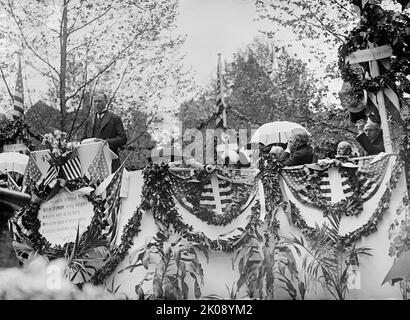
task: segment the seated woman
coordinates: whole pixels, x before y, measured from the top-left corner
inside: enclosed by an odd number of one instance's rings
[[[312,163],[313,159],[313,149],[309,143],[309,138],[308,134],[304,129],[296,128],[291,131],[292,136],[289,141],[286,149],[280,157],[279,160],[284,166],[293,166],[305,164]]]

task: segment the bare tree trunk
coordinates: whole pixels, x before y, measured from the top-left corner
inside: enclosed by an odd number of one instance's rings
[[[63,9],[61,25],[60,30],[60,41],[61,49],[60,54],[61,58],[60,63],[60,91],[59,89],[60,106],[61,120],[60,127],[62,131],[65,131],[66,109],[66,98],[65,100],[66,92],[66,79],[67,57],[67,39],[68,35],[67,30],[67,7],[69,0],[63,0]]]

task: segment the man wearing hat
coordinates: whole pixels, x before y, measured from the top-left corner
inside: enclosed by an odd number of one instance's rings
[[[125,130],[121,118],[117,115],[109,111],[107,105],[107,95],[101,90],[94,92],[93,99],[93,104],[95,111],[95,117],[88,119],[85,125],[85,128],[82,139],[95,138],[106,140],[109,147],[118,157],[118,148],[125,145],[127,141]],[[116,171],[120,165],[120,161],[119,158],[112,161],[112,172]]]

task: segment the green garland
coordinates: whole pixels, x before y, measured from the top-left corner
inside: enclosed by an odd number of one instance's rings
[[[28,127],[21,118],[12,121],[8,121],[5,125],[0,126],[0,147],[2,147],[6,144],[15,144],[19,139],[26,146],[31,150],[34,150],[34,146],[28,137],[32,134]]]
[[[41,201],[32,201],[17,214],[21,218],[22,226],[30,232],[29,238],[32,244],[32,249],[39,254],[47,256],[51,260],[58,258],[64,257],[65,253],[72,250],[74,246],[74,242],[65,243],[63,246],[59,245],[52,245],[39,231],[41,223],[38,217],[38,213],[42,202],[46,201],[53,192],[55,194],[56,190],[52,190],[51,188],[42,185],[37,189],[33,190],[34,195]],[[103,218],[104,204],[100,197],[92,193],[86,196],[89,201],[93,204],[94,210],[94,214],[92,218],[91,223],[83,233],[80,239],[80,244],[92,234],[100,234],[104,226]],[[72,190],[72,191],[88,185],[83,179],[76,179],[78,180],[68,181],[66,187]]]
[[[121,244],[113,250],[114,252],[107,263],[101,268],[95,272],[90,281],[92,283],[95,285],[99,285],[103,283],[106,278],[112,274],[119,264],[119,263],[123,261],[132,245],[133,245],[133,240],[138,234],[140,230],[142,215],[142,210],[138,207],[134,212],[132,217],[128,221],[126,225],[124,226],[121,238]]]
[[[236,236],[229,240],[212,240],[207,237],[201,232],[194,232],[193,227],[183,222],[182,218],[176,208],[172,190],[172,186],[169,175],[169,169],[167,164],[161,164],[150,164],[145,168],[143,173],[144,177],[144,184],[142,194],[142,199],[141,208],[146,211],[152,210],[153,217],[168,226],[172,225],[177,232],[179,232],[190,241],[194,241],[202,244],[206,247],[215,250],[221,250],[225,252],[230,252],[247,242],[249,239],[245,231],[252,227],[253,222],[259,219],[260,215],[260,204],[258,200],[251,209],[251,213],[248,224],[246,225],[242,234]]]
[[[364,8],[362,14],[360,24],[351,31],[346,42],[340,46],[338,51],[339,59],[338,63],[341,74],[344,81],[349,82],[352,86],[352,92],[347,94],[354,96],[357,101],[363,99],[363,90],[372,92],[376,92],[385,87],[387,82],[400,96],[403,92],[410,92],[410,83],[405,76],[410,74],[410,37],[408,33],[410,26],[410,19],[406,16],[390,10],[383,10],[380,6],[368,4]],[[367,49],[369,41],[379,46],[387,44],[391,45],[393,52],[391,59],[391,68],[381,75],[371,79],[365,79],[363,73],[359,72],[349,64],[345,64],[345,58],[350,54],[358,50]],[[368,63],[361,63],[362,67],[368,70]]]
[[[395,164],[390,178],[388,182],[387,187],[380,200],[376,209],[366,224],[352,232],[338,238],[341,245],[349,246],[363,237],[369,235],[377,230],[377,224],[382,218],[385,212],[389,209],[392,191],[396,186],[403,168],[403,162],[399,158]],[[294,203],[291,202],[291,220],[294,225],[301,229],[302,233],[310,239],[314,241],[317,237],[317,229],[309,226],[301,215],[299,210]]]

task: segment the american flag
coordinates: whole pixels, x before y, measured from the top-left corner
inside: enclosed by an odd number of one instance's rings
[[[103,148],[103,147],[102,143],[95,157],[91,163],[88,168],[88,171],[90,175],[90,181],[91,183],[104,180],[105,178],[109,176],[109,170],[106,159],[104,155]]]
[[[310,184],[309,178],[311,174],[310,169],[305,167],[300,169],[285,169],[282,171],[282,175],[289,188],[294,196],[300,201],[305,203],[314,204],[312,199],[309,198],[308,193],[308,188]],[[315,190],[320,198],[329,202],[331,201],[331,193],[329,177],[327,170],[323,170],[320,174],[321,178],[319,182],[319,190]]]
[[[53,179],[57,178],[59,171],[55,166],[50,165],[47,171],[46,176],[43,181],[44,185],[49,185]]]
[[[8,179],[7,180],[8,189],[16,191],[20,191],[20,187],[10,174],[8,171],[7,176]]]
[[[24,113],[24,105],[23,84],[22,75],[21,58],[21,54],[18,54],[17,71],[17,76],[15,88],[15,92],[13,98],[14,109],[13,112],[13,118],[16,119],[22,118]]]
[[[62,167],[63,172],[68,181],[73,180],[74,180],[81,177],[82,175],[81,165],[78,152],[76,148],[70,153],[70,157],[67,161]]]
[[[367,201],[376,193],[382,182],[386,173],[387,164],[388,164],[390,157],[389,155],[385,155],[380,159],[374,162],[372,162],[359,168],[357,172],[358,178],[361,183],[360,193],[363,201]]]
[[[112,179],[102,194],[102,198],[105,202],[104,203],[104,211],[103,222],[105,223],[105,227],[102,231],[102,234],[106,236],[107,241],[114,246],[117,235],[118,214],[121,203],[120,193],[121,189],[121,185],[125,163],[127,161],[124,161],[114,174]]]
[[[218,116],[216,119],[216,128],[220,128],[227,129],[226,107],[225,103],[224,102],[224,93],[222,71],[221,56],[220,53],[218,58],[217,75],[217,87],[216,104],[218,112]]]
[[[27,166],[26,165],[23,181],[23,185],[28,185],[32,183],[32,182],[37,183],[40,179],[42,177],[42,173],[38,167],[34,158],[33,155],[30,155],[29,158]]]

